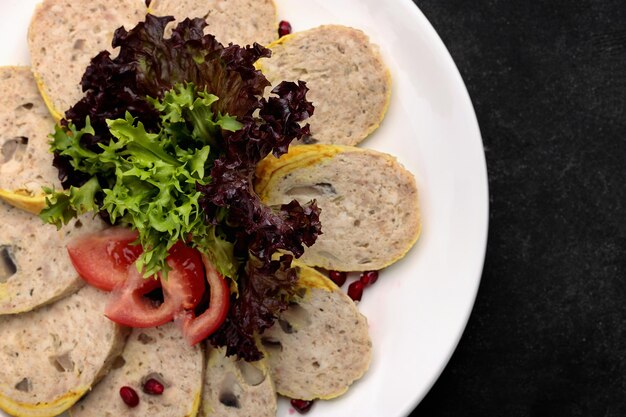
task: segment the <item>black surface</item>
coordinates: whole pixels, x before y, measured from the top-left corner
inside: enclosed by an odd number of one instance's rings
[[[626,0],[530,1],[494,0],[416,0],[451,52],[471,95],[482,131],[488,165],[491,208],[489,240],[485,267],[476,305],[458,349],[438,382],[410,417],[467,416],[574,416],[625,417],[626,409]]]

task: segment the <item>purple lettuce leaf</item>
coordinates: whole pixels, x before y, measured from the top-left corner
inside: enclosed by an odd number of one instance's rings
[[[112,45],[120,49],[115,59],[106,50],[94,57],[81,80],[85,97],[66,112],[63,124],[73,123],[80,129],[89,118],[95,134],[83,136],[81,144],[95,152],[100,152],[99,144],[108,145],[112,138],[105,120],[124,118],[127,111],[142,122],[147,132],[157,132],[161,129],[159,112],[153,107],[148,98],[161,98],[178,83],[192,83],[201,91],[216,95],[219,99],[211,106],[215,114],[234,116],[243,126],[235,132],[221,131],[221,142],[210,152],[218,158],[211,162],[210,180],[196,186],[202,194],[200,201],[207,222],[218,226],[234,245],[242,266],[238,275],[238,297],[234,297],[226,322],[210,339],[215,346],[227,346],[227,352],[248,360],[258,360],[262,355],[255,342],[255,336],[272,326],[279,314],[287,308],[297,290],[297,273],[291,266],[292,258],[301,256],[305,246],[311,246],[321,232],[320,211],[314,201],[302,206],[296,201],[274,208],[264,205],[254,191],[253,184],[256,165],[269,154],[279,156],[287,152],[291,142],[309,135],[309,126],[302,123],[314,112],[313,104],[306,100],[307,87],[304,82],[283,82],[273,89],[270,98],[263,98],[264,89],[271,84],[253,65],[259,58],[271,56],[269,50],[257,44],[245,47],[235,45],[223,46],[211,35],[203,34],[207,23],[201,19],[186,19],[175,27],[170,38],[164,38],[165,28],[173,18],[149,16],[130,31],[121,28],[116,31]],[[79,185],[85,180],[63,157],[56,155],[55,160],[64,186]],[[271,258],[278,252],[288,252],[278,260]]]
[[[222,221],[234,228],[235,240],[239,247],[245,247],[250,254],[244,271],[240,274],[239,297],[233,300],[228,320],[216,334],[210,338],[215,346],[227,346],[228,354],[235,354],[247,360],[258,360],[263,356],[254,343],[254,336],[269,328],[286,308],[297,289],[297,274],[291,267],[291,255],[283,255],[280,261],[271,260],[276,252],[288,252],[297,258],[303,254],[305,245],[310,247],[321,232],[320,211],[314,200],[303,206],[295,200],[274,209],[263,204],[253,188],[253,177],[256,164],[271,153],[278,157],[287,152],[289,144],[295,139],[300,139],[309,132],[309,126],[300,124],[314,113],[312,104],[306,100],[307,87],[304,82],[295,83],[283,82],[271,92],[276,96],[260,101],[259,117],[243,117],[244,128],[225,136],[225,153],[215,161],[211,172],[212,182],[197,188],[204,196],[199,200],[209,221],[216,224]]]
[[[79,128],[83,127],[88,116],[95,131],[94,135],[85,135],[82,139],[82,145],[95,152],[100,152],[99,144],[107,144],[112,139],[105,120],[124,118],[127,111],[143,123],[148,132],[158,132],[160,119],[159,114],[146,98],[160,98],[177,83],[192,82],[201,90],[215,95],[220,98],[213,106],[213,113],[241,118],[250,116],[261,106],[260,99],[264,90],[270,83],[253,65],[259,58],[271,56],[269,50],[257,44],[245,47],[235,45],[223,46],[211,35],[204,35],[204,29],[207,25],[203,19],[184,19],[173,31],[169,39],[164,36],[165,28],[174,18],[147,15],[145,20],[129,31],[119,27],[114,35],[112,46],[119,47],[119,54],[113,59],[108,51],[100,52],[91,62],[83,76],[81,83],[85,96],[65,113],[64,126],[71,122]],[[57,157],[55,161],[63,186],[80,185],[84,180],[71,166],[66,158]]]

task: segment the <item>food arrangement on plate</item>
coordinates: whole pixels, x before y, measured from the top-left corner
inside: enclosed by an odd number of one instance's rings
[[[384,118],[391,92],[389,74],[374,44],[359,30],[333,24],[285,35],[272,1],[117,1],[111,2],[44,0],[33,16],[28,34],[32,66],[0,68],[0,119],[3,128],[0,143],[0,328],[5,342],[0,354],[5,370],[0,378],[0,409],[15,416],[54,416],[68,410],[71,416],[108,415],[225,416],[276,416],[277,393],[290,398],[295,409],[305,413],[315,401],[341,396],[369,367],[372,348],[366,320],[355,303],[378,277],[377,271],[404,257],[421,233],[416,180],[391,155],[355,146],[375,130]],[[342,291],[348,272],[361,272],[361,278]]]

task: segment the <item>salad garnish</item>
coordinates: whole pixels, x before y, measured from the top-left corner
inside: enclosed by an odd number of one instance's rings
[[[307,88],[304,82],[283,82],[273,89],[269,98],[263,98],[264,89],[271,84],[253,65],[259,58],[270,56],[269,50],[257,44],[247,47],[223,46],[211,35],[204,35],[205,21],[201,19],[186,19],[173,29],[171,37],[164,38],[165,27],[174,18],[149,16],[130,31],[121,28],[116,31],[112,44],[120,51],[115,59],[105,50],[94,58],[81,79],[85,97],[67,111],[51,142],[55,165],[65,190],[47,190],[47,207],[40,213],[43,220],[61,227],[74,217],[87,212],[99,213],[113,224],[126,225],[137,231],[143,251],[137,260],[137,267],[144,275],[167,274],[167,253],[180,240],[208,255],[218,271],[232,280],[231,308],[225,322],[210,339],[215,346],[226,346],[228,355],[236,354],[248,361],[262,358],[254,337],[272,325],[280,312],[286,309],[296,294],[297,275],[291,261],[313,244],[320,233],[319,210],[314,201],[302,206],[296,200],[278,207],[265,206],[254,191],[253,182],[256,165],[269,154],[279,156],[286,153],[291,142],[309,134],[309,126],[302,124],[315,110],[306,98]]]

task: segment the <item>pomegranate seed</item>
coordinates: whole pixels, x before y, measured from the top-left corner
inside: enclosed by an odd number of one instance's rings
[[[312,407],[314,402],[313,401],[309,401],[296,399],[292,399],[291,402],[292,407],[297,411],[302,414],[304,414],[308,412]]]
[[[144,383],[143,390],[146,394],[153,395],[162,395],[164,390],[164,385],[160,382],[154,378],[150,378]]]
[[[362,297],[363,293],[364,285],[361,281],[354,281],[349,285],[348,290],[348,296],[355,301],[360,301]]]
[[[334,271],[329,271],[329,277],[336,285],[340,287],[345,283],[347,278],[347,274],[346,272]]]
[[[279,37],[282,37],[291,33],[292,32],[292,28],[289,22],[282,20],[284,21],[280,21],[278,31]]]
[[[121,387],[119,392],[122,399],[127,406],[132,408],[136,407],[139,403],[139,398],[137,392],[132,388],[128,386]]]
[[[378,279],[379,275],[378,271],[367,271],[362,273],[360,277],[360,281],[365,286],[363,287],[367,287],[375,283]]]

